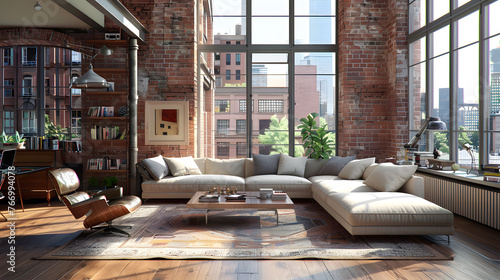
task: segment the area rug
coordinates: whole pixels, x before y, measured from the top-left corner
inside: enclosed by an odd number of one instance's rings
[[[208,212],[208,224],[205,224],[205,211],[187,209],[184,204],[143,205],[139,210],[125,217],[115,220],[114,225],[131,225],[130,237],[108,233],[97,234],[86,238],[92,231],[84,230],[78,237],[39,259],[354,259],[445,260],[452,259],[449,248],[430,238],[415,236],[375,236],[353,237],[317,203],[311,200],[296,203],[294,210],[279,210],[279,225],[276,225],[276,217],[274,211],[239,210]]]

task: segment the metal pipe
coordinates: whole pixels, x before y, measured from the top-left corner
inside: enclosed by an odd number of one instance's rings
[[[137,177],[135,165],[137,163],[138,153],[137,121],[138,121],[137,115],[138,89],[138,57],[137,59],[138,48],[137,39],[131,38],[129,41],[129,112],[129,153],[128,157],[129,175],[129,193],[139,195],[140,187],[136,183],[136,177]]]

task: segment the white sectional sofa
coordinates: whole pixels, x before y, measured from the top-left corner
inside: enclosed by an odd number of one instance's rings
[[[270,170],[271,174],[263,174],[262,168],[256,165],[252,158],[224,160],[204,158],[183,158],[171,159],[159,157],[141,161],[137,166],[143,178],[141,186],[143,199],[158,198],[189,198],[197,191],[207,191],[216,185],[223,188],[236,187],[240,191],[257,191],[261,188],[269,188],[286,191],[291,198],[313,198],[353,235],[453,235],[453,213],[424,199],[425,192],[423,178],[412,175],[408,175],[408,170],[399,172],[405,168],[389,164],[375,164],[373,159],[367,159],[347,161],[343,157],[344,163],[338,175],[323,175],[328,164],[326,160],[299,159],[281,155],[278,170]],[[258,161],[268,164],[272,160],[265,158]],[[266,165],[264,170],[271,169]],[[166,165],[167,171],[163,170]]]

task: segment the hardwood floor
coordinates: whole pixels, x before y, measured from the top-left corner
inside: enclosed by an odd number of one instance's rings
[[[53,200],[50,208],[44,203],[25,203],[26,212],[16,211],[15,232],[15,239],[10,239],[9,222],[4,221],[0,222],[0,279],[183,279],[273,279],[440,279],[462,279],[466,280],[477,279],[500,279],[500,231],[488,227],[457,216],[455,220],[456,231],[448,246],[455,253],[455,259],[451,261],[387,261],[371,260],[367,261],[347,260],[336,261],[324,260],[295,260],[291,261],[271,260],[256,261],[250,260],[230,260],[226,261],[212,260],[125,260],[82,261],[78,260],[36,260],[36,258],[65,243],[78,235],[83,228],[82,219],[76,220],[60,202]],[[9,240],[15,240],[15,272],[8,271],[10,265],[8,262],[10,250]],[[3,201],[0,207],[3,214],[10,218],[7,212],[7,205]],[[446,237],[436,236],[437,242],[447,243]]]

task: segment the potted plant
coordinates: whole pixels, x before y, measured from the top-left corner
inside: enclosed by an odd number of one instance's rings
[[[9,147],[23,149],[25,140],[23,137],[23,134],[19,134],[17,130],[14,136],[6,135],[5,131],[3,131],[1,136],[0,137],[0,146],[3,147]]]
[[[109,176],[104,178],[104,182],[105,188],[111,188],[116,186],[118,182],[118,180],[116,176]]]
[[[333,152],[333,148],[332,147],[334,143],[327,135],[331,133],[325,129],[327,124],[322,125],[318,126],[315,119],[319,115],[316,113],[310,113],[307,117],[300,120],[301,124],[297,127],[302,130],[301,131],[303,145],[305,149],[305,155],[310,158],[319,159],[329,159]]]
[[[99,182],[98,178],[97,178],[93,176],[89,178],[88,183],[89,187],[94,190],[98,188],[99,186]]]

